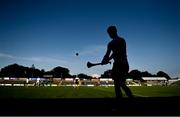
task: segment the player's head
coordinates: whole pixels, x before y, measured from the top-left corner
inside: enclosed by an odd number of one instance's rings
[[[112,39],[116,37],[117,37],[117,30],[115,26],[109,26],[107,30],[107,31],[109,35]]]

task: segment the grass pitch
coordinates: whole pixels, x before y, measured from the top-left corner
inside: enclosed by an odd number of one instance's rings
[[[71,86],[65,87],[66,86],[56,87],[11,87],[5,86],[7,87],[0,87],[0,98],[26,98],[30,99],[37,98],[43,98],[47,99],[52,98],[76,98],[115,98],[114,87],[90,87],[80,86],[79,88],[69,87]],[[130,88],[132,92],[135,97],[167,97],[180,96],[180,87],[170,87],[152,86],[148,87],[142,86],[136,87],[131,86]]]

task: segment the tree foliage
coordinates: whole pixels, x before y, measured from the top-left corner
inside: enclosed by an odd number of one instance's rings
[[[40,70],[35,68],[30,68],[26,67],[16,64],[11,64],[13,65],[9,65],[3,68],[2,68],[0,73],[2,77],[41,77],[42,75]]]
[[[128,77],[133,79],[134,80],[142,80],[142,72],[138,70],[133,70],[129,72]]]
[[[72,76],[69,74],[69,70],[66,68],[64,68],[59,66],[50,71],[47,71],[47,73],[44,69],[40,70],[34,67],[34,64],[33,67],[26,67],[16,64],[11,64],[13,65],[9,65],[1,69],[0,74],[1,77],[30,77],[28,78],[32,77],[30,78],[35,77],[43,77],[43,75],[50,74],[54,76],[55,77],[60,77],[62,76],[63,78]]]
[[[166,73],[162,71],[160,71],[156,74],[152,74],[147,71],[144,71],[142,72],[136,69],[133,69],[135,70],[131,70],[128,74],[128,77],[126,78],[132,78],[134,80],[139,80],[143,81],[142,77],[166,77],[167,79],[171,79],[169,75]],[[108,69],[110,70],[107,70],[102,74],[101,75],[102,78],[111,78],[111,74],[112,70]]]
[[[81,73],[77,75],[79,77],[77,78],[84,79],[91,79],[92,77],[87,75],[83,73]]]
[[[32,67],[25,67],[21,65],[15,64],[11,64],[13,65],[9,65],[3,68],[1,68],[0,73],[0,77],[30,77],[43,77],[45,75],[52,75],[54,77],[64,78],[71,77],[75,78],[76,76],[75,74],[74,76],[69,73],[71,71],[67,68],[63,68],[65,67],[58,66],[49,71],[46,71],[43,69],[40,70],[36,68],[35,67],[33,63]],[[128,78],[131,78],[135,80],[142,80],[142,77],[164,77],[168,79],[168,80],[171,79],[169,75],[166,73],[162,71],[157,72],[157,74],[152,74],[147,71],[144,71],[142,72],[136,69],[135,70],[131,70],[128,74]],[[103,72],[105,73],[101,74],[102,79],[103,78],[112,78],[112,70],[110,69],[107,70]],[[91,79],[92,77],[87,75],[83,73],[81,73],[77,75],[80,79]]]
[[[111,78],[112,76],[112,70],[108,69],[110,70],[107,70],[102,74],[101,75],[102,78]]]
[[[69,69],[59,66],[57,67],[56,67],[53,69],[52,70],[53,76],[56,77],[64,78],[72,76],[69,74]]]
[[[168,80],[171,79],[169,75],[166,73],[162,71],[158,71],[160,72],[157,72],[157,76],[160,77],[164,77]]]

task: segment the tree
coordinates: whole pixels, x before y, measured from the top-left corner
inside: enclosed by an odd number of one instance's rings
[[[77,75],[79,79],[80,77],[81,81],[83,79],[91,79],[92,77],[82,73],[81,73]]]
[[[145,72],[141,72],[143,78],[144,77],[152,77],[156,75],[153,75],[147,71],[143,71]]]
[[[41,69],[40,73],[40,77],[43,77],[44,73],[45,75],[45,70],[43,69]]]
[[[112,77],[111,73],[112,75],[112,70],[108,69],[110,70],[106,70],[102,75],[101,73],[101,78],[112,78]]]
[[[133,79],[134,80],[144,80],[142,79],[142,75],[141,71],[135,69],[135,70],[130,71],[128,75],[128,77]]]
[[[13,65],[9,65],[1,69],[1,76],[4,77],[40,77],[41,75],[41,71],[38,69],[34,68],[30,68],[26,67],[16,64],[11,64]]]
[[[168,80],[172,78],[166,73],[162,71],[158,71],[160,72],[157,72],[157,76],[160,77],[164,77]]]
[[[3,77],[24,77],[25,75],[25,67],[21,66],[17,64],[11,64],[13,65],[9,65],[1,69],[1,73]]]
[[[1,68],[0,70],[0,77],[2,77]]]
[[[51,71],[53,72],[53,76],[56,77],[64,78],[72,76],[69,74],[69,69],[63,67],[57,66],[59,67],[56,67],[52,70]]]

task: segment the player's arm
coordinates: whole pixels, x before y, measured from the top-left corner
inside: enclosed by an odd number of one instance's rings
[[[112,55],[110,56],[111,51],[110,46],[110,44],[108,44],[106,53],[105,54],[101,62],[101,65],[108,64],[109,60],[113,59],[112,58]]]

